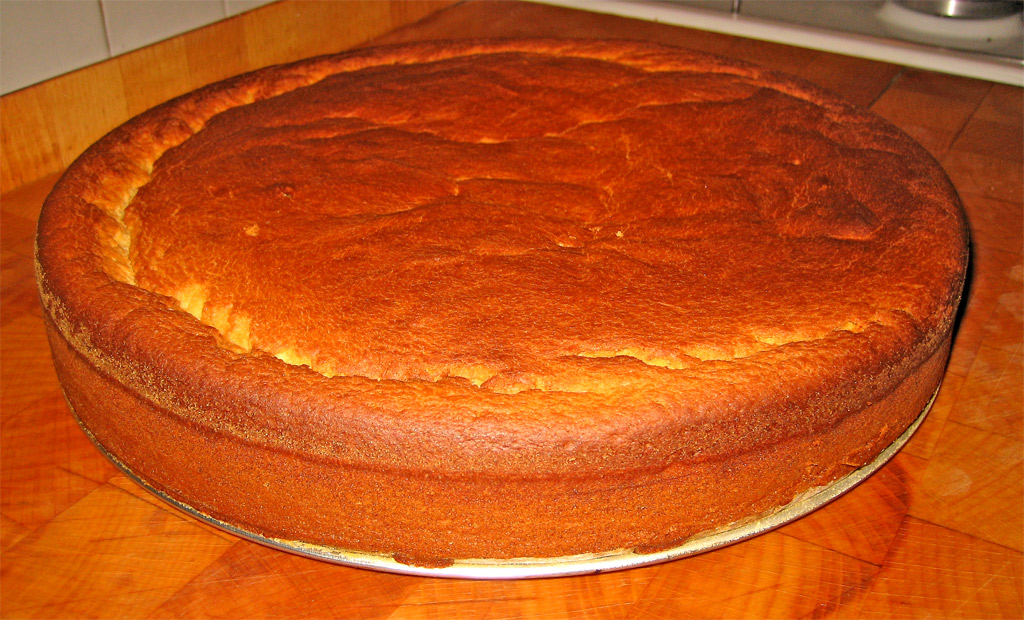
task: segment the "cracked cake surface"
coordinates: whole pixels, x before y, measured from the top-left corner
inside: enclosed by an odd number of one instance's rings
[[[154,486],[199,509],[264,534],[435,561],[439,558],[543,556],[665,545],[780,504],[869,460],[915,419],[940,381],[966,265],[966,232],[959,201],[943,172],[921,147],[879,118],[798,80],[743,64],[671,48],[627,42],[505,41],[430,44],[371,49],[271,68],[203,89],[148,112],[107,136],[74,164],[48,200],[40,226],[37,269],[58,371],[74,411],[99,442]],[[226,461],[240,458],[265,464],[263,474]],[[98,394],[119,390],[118,412]]]

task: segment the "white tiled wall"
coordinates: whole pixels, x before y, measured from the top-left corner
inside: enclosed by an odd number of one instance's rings
[[[274,0],[0,0],[0,92],[7,93],[105,59],[170,37],[269,3]]]

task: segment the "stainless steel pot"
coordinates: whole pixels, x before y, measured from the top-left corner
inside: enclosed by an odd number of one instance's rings
[[[970,19],[978,19],[999,17],[1021,12],[1024,7],[1024,2],[1016,0],[897,0],[898,3],[912,10],[927,14],[953,18]]]

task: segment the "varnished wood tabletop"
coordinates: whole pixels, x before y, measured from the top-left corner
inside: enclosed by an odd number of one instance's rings
[[[458,5],[380,39],[385,42],[472,36],[622,37],[662,42],[743,58],[805,77],[885,116],[921,142],[950,173],[971,219],[972,269],[951,360],[938,400],[920,430],[890,464],[837,502],[769,534],[698,556],[644,568],[588,576],[520,581],[479,582],[399,576],[327,564],[259,546],[195,521],[140,490],[97,452],[71,418],[52,370],[35,289],[32,256],[34,223],[53,176],[2,195],[2,269],[0,421],[0,613],[4,617],[192,618],[327,617],[354,618],[763,618],[834,617],[857,618],[1021,618],[1024,613],[1024,474],[1022,467],[1022,305],[1024,98],[1018,88],[801,49],[539,5],[484,2]]]

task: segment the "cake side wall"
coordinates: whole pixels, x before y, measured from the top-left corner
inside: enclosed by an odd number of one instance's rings
[[[920,414],[940,381],[948,354],[948,342],[886,398],[815,436],[790,440],[721,460],[675,464],[660,471],[626,472],[588,477],[512,477],[477,475],[459,478],[343,464],[305,454],[268,448],[188,422],[186,418],[159,408],[94,367],[46,321],[57,370],[71,408],[101,447],[147,484],[201,513],[260,536],[370,552],[399,553],[404,561],[431,565],[464,558],[556,557],[586,552],[638,548],[641,552],[671,547],[700,532],[784,505],[802,491],[829,482],[867,462],[892,441]]]

